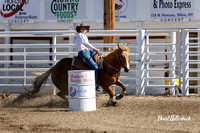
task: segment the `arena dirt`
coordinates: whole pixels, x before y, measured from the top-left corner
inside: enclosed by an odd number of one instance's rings
[[[116,132],[120,133],[129,132],[148,132],[200,132],[200,97],[195,96],[185,97],[177,97],[169,96],[171,97],[159,96],[127,96],[119,101],[117,101],[116,107],[105,107],[108,99],[108,95],[103,94],[97,96],[97,110],[90,112],[70,112],[67,103],[63,100],[56,96],[49,95],[43,94],[32,96],[25,94],[18,95],[16,94],[12,94],[8,96],[0,96],[0,131],[5,133],[10,132],[54,132],[85,132],[83,133],[92,132]]]

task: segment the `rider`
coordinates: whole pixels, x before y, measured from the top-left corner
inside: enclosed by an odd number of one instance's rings
[[[97,85],[96,90],[99,90],[97,83],[98,77],[98,67],[96,63],[95,62],[92,57],[95,53],[100,54],[100,50],[96,48],[91,44],[90,44],[86,35],[87,32],[89,32],[90,26],[86,26],[83,24],[79,24],[81,25],[76,27],[76,31],[78,32],[78,36],[77,34],[75,41],[76,47],[76,49],[78,52],[79,57],[86,63],[94,70],[95,70],[95,84]]]

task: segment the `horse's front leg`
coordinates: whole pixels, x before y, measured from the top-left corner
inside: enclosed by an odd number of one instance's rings
[[[107,86],[102,86],[103,89],[108,93],[110,97],[108,101],[107,106],[115,106],[116,102],[113,101],[114,92],[112,91],[111,87]]]
[[[122,93],[121,94],[117,94],[116,97],[117,100],[119,100],[125,96],[126,90],[126,86],[119,80],[117,80],[114,84],[121,87],[122,89]]]

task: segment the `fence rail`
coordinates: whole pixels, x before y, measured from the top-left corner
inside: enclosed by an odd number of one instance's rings
[[[174,76],[177,70],[179,73],[179,87],[183,87],[183,95],[189,95],[189,88],[199,88],[199,80],[200,75],[197,77],[189,77],[190,72],[199,72],[200,57],[196,60],[189,59],[189,56],[199,56],[200,50],[199,34],[200,30],[193,30],[188,30],[115,30],[91,30],[88,34],[88,36],[131,36],[136,37],[136,42],[130,42],[130,60],[131,70],[129,74],[124,73],[122,72],[120,79],[124,81],[127,88],[136,88],[136,94],[140,94],[145,95],[149,88],[171,88],[171,93],[175,95],[175,79],[178,78]],[[67,31],[22,31],[0,32],[0,38],[21,37],[52,37],[52,44],[40,43],[42,44],[9,44],[8,40],[5,44],[0,44],[0,82],[0,86],[5,88],[12,87],[18,87],[22,86],[20,80],[23,80],[24,85],[31,87],[31,80],[38,74],[36,73],[47,71],[51,66],[56,64],[61,59],[65,57],[72,57],[76,55],[75,46],[73,41],[76,34],[74,29]],[[115,47],[117,44],[112,44],[94,43],[94,47],[98,47],[102,52],[104,47]],[[158,42],[152,41],[151,36],[164,36],[171,41],[166,42],[166,39]],[[58,37],[69,37],[69,43],[58,43]],[[52,88],[55,95],[56,90],[50,81],[48,81],[46,86]],[[194,86],[189,85],[190,80],[194,80],[198,81],[198,85]],[[198,32],[198,37],[190,37],[189,32]],[[189,68],[189,64],[194,64],[198,65],[197,69]],[[160,73],[169,71],[169,77],[165,77]],[[169,80],[169,85],[165,85],[164,82],[165,79]],[[190,48],[197,48],[197,51],[190,51]],[[165,68],[165,63],[169,63],[169,68]],[[181,80],[181,73],[183,73],[183,83]],[[166,55],[170,59],[161,58]],[[190,41],[192,40],[197,40],[196,43]],[[163,50],[167,48],[167,53]],[[163,79],[163,83],[159,81]],[[153,82],[157,84],[152,84]],[[181,86],[182,82],[183,86]]]

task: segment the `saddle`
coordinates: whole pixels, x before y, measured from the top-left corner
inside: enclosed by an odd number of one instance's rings
[[[75,70],[91,70],[93,69],[78,56],[75,56],[72,61],[72,69]],[[96,54],[92,57],[93,59],[99,67],[101,69],[103,65],[102,64],[103,61],[100,55]]]

